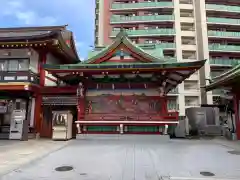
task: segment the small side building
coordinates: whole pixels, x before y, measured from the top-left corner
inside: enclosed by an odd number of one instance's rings
[[[33,27],[7,28],[0,28],[0,138],[9,139],[27,139],[27,135],[29,131],[36,132],[39,127],[40,129],[41,124],[36,124],[41,115],[41,88],[45,86],[55,86],[59,83],[57,78],[45,72],[42,66],[44,64],[62,64],[75,63],[79,60],[73,40],[73,35],[71,31],[67,30],[67,26],[62,26]],[[23,136],[19,137],[21,133]]]
[[[240,140],[240,99],[240,65],[237,65],[236,67],[217,77],[213,79],[212,83],[204,88],[206,88],[206,91],[210,91],[218,88],[230,90],[233,95],[234,106],[235,116],[235,123],[236,127],[237,139]]]

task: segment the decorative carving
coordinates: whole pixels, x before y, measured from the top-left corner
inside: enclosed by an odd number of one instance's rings
[[[161,108],[161,106],[157,103],[160,99],[154,99],[153,97],[149,98],[148,96],[138,95],[133,95],[129,96],[129,95],[125,96],[108,94],[101,94],[103,95],[92,96],[88,96],[86,100],[88,105],[86,108],[86,115],[91,114],[98,113],[102,113],[119,114],[124,113],[122,114],[128,113],[132,114],[134,113],[139,114],[143,113],[144,114],[151,112],[152,113],[158,113]],[[154,105],[155,100],[157,105]]]

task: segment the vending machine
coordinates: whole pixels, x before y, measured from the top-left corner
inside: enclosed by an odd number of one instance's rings
[[[13,110],[10,124],[10,134],[9,139],[16,140],[21,140],[23,136],[24,125],[25,123],[26,115],[26,111],[24,110]]]
[[[52,114],[52,122],[53,126],[52,139],[55,140],[68,140],[72,138],[72,129],[73,117],[70,111],[53,111]]]

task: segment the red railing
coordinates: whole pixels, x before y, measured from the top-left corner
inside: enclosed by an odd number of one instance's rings
[[[170,113],[162,114],[151,113],[143,114],[119,114],[101,113],[97,113],[87,114],[82,117],[79,118],[79,120],[84,121],[123,121],[178,121],[178,112],[168,112]]]

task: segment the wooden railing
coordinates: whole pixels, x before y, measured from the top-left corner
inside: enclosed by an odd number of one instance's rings
[[[0,82],[30,82],[35,84],[39,84],[39,78],[37,74],[29,70],[27,71],[0,71]]]
[[[144,114],[117,114],[101,113],[97,113],[87,114],[79,118],[79,120],[84,121],[107,121],[111,122],[118,121],[139,121],[139,122],[144,121],[150,121],[148,122],[155,121],[178,121],[178,112],[169,112],[171,113],[161,114],[152,113]]]

